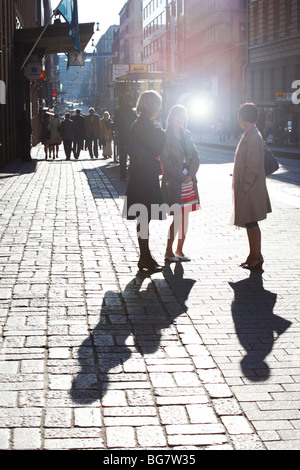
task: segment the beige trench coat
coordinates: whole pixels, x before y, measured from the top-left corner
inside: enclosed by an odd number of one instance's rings
[[[251,130],[245,132],[240,141],[237,148],[234,169],[233,181],[234,199],[234,210],[232,220],[233,224],[240,227],[244,227],[247,223],[260,221],[266,219],[268,213],[272,211],[269,197],[266,185],[266,178],[264,166],[264,145],[263,138],[255,125]]]
[[[101,123],[100,116],[96,114],[94,114],[93,118],[89,115],[88,114],[85,118],[86,130],[86,134],[87,138],[99,138],[101,135]]]

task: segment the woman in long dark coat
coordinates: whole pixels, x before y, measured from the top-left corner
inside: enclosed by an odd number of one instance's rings
[[[143,92],[137,102],[136,111],[138,118],[133,124],[130,133],[128,148],[128,153],[130,156],[130,166],[129,179],[126,196],[124,211],[126,218],[130,220],[137,219],[137,233],[140,252],[140,258],[138,264],[139,269],[146,269],[155,272],[163,269],[153,258],[149,249],[149,224],[152,219],[159,219],[159,207],[163,202],[159,181],[159,176],[161,172],[161,165],[158,157],[164,146],[165,142],[165,134],[161,128],[155,126],[153,121],[157,118],[161,105],[161,98],[159,94],[151,90]]]

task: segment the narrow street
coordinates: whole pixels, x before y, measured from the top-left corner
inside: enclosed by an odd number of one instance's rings
[[[192,262],[166,265],[165,272],[146,277],[137,272],[138,254],[134,223],[121,218],[125,182],[120,182],[117,164],[101,160],[89,160],[87,153],[78,161],[65,162],[63,151],[57,161],[44,161],[42,147],[36,147],[32,163],[15,162],[2,170],[0,182],[0,283],[1,316],[0,375],[0,449],[73,449],[175,451],[181,452],[208,449],[236,450],[297,449],[300,445],[299,280],[300,269],[299,214],[300,165],[298,161],[282,161],[280,172],[268,180],[273,212],[262,224],[264,271],[251,274],[238,266],[247,255],[246,233],[229,224],[232,209],[231,180],[233,155],[231,151],[199,147],[201,162],[198,176],[202,210],[191,215],[186,250]],[[151,243],[155,258],[163,262],[169,220],[151,224]]]

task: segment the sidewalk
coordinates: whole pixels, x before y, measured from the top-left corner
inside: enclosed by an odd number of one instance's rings
[[[218,134],[214,133],[202,135],[195,133],[193,137],[196,144],[206,147],[211,147],[230,150],[235,151],[238,143],[238,139],[232,138],[228,139],[226,137],[225,142],[221,142]],[[279,146],[271,144],[268,144],[269,146],[277,157],[282,157],[294,159],[300,159],[300,147],[292,146]]]
[[[273,201],[273,213],[263,225],[265,272],[250,275],[238,266],[247,252],[245,233],[228,225],[231,212],[230,166],[225,165],[202,165],[199,174],[202,211],[192,214],[186,249],[193,262],[167,265],[164,272],[147,277],[137,271],[138,254],[134,222],[124,220],[121,216],[125,183],[119,181],[117,164],[101,160],[91,160],[84,156],[78,161],[64,161],[62,149],[58,161],[45,161],[40,145],[31,152],[34,159],[31,163],[15,162],[0,172],[0,334],[0,449],[62,449],[133,450],[193,452],[204,449],[233,450],[300,449],[299,269],[299,211],[278,199]],[[151,223],[151,247],[156,259],[162,263],[169,221]]]

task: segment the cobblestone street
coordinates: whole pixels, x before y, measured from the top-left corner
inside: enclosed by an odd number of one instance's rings
[[[285,183],[273,176],[268,182],[273,211],[262,224],[264,271],[250,273],[239,266],[249,252],[245,231],[229,225],[232,208],[231,177],[233,157],[224,161],[220,150],[200,149],[201,164],[198,175],[201,210],[191,215],[186,250],[193,261],[166,265],[164,272],[149,277],[137,271],[138,254],[135,223],[121,218],[125,182],[120,182],[117,165],[103,160],[89,160],[85,154],[79,161],[65,161],[62,149],[58,161],[44,161],[42,146],[32,152],[33,161],[28,163],[14,162],[0,172],[0,333],[0,448],[14,450],[90,449],[105,450],[193,450],[210,449],[233,450],[284,450],[300,448],[300,338],[299,307],[300,249],[299,186]],[[151,248],[157,260],[163,263],[169,220],[151,223]]]

